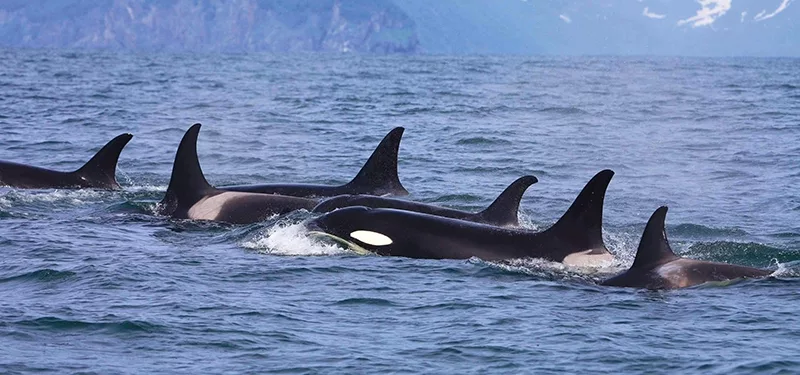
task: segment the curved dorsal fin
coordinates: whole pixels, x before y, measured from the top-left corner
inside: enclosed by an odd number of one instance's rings
[[[518,217],[519,206],[523,195],[527,188],[538,181],[536,177],[528,175],[519,178],[508,186],[487,208],[476,215],[482,218],[484,222],[498,226],[519,226]]]
[[[583,249],[597,249],[606,250],[602,237],[602,227],[603,205],[606,191],[614,172],[607,169],[597,173],[585,186],[565,214],[550,228],[560,233],[564,233],[564,238],[568,238],[576,247]]]
[[[170,214],[178,207],[189,207],[216,189],[206,181],[199,163],[196,144],[201,124],[196,123],[187,130],[178,148],[173,166],[170,182],[164,198],[161,203],[163,210],[166,214]]]
[[[398,172],[398,157],[399,145],[404,131],[404,127],[396,127],[387,134],[373,152],[359,172],[347,185],[356,188],[366,188],[374,195],[382,195],[386,194],[397,195],[408,195],[408,191],[403,187],[399,179]]]
[[[115,178],[115,173],[119,157],[123,149],[132,138],[133,135],[126,133],[116,136],[103,147],[85,164],[73,173],[85,178],[95,184],[99,184],[115,188],[120,187]]]
[[[666,236],[665,227],[665,218],[668,210],[668,206],[661,206],[652,214],[642,235],[635,259],[631,268],[646,269],[651,269],[657,266],[678,258],[671,249]]]

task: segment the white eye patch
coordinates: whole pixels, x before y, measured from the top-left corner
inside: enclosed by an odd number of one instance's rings
[[[392,239],[380,233],[370,231],[362,230],[358,230],[350,233],[350,237],[351,237],[364,243],[374,246],[384,246],[389,245],[393,243]]]

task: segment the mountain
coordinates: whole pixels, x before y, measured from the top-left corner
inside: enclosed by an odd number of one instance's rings
[[[59,48],[90,48],[152,50],[253,51],[286,52],[306,51],[376,53],[618,55],[751,56],[800,56],[800,7],[791,0],[698,0],[694,1],[648,0],[546,0],[0,0],[0,47]]]
[[[413,21],[389,0],[3,0],[0,4],[0,46],[46,48],[99,48],[149,50],[271,51],[276,52],[311,51],[364,52],[416,52],[418,44]]]

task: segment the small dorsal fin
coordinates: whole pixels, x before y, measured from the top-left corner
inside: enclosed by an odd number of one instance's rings
[[[484,210],[477,214],[486,223],[498,226],[519,226],[518,217],[520,202],[524,193],[530,186],[539,180],[535,177],[529,175],[521,177],[512,183],[495,199],[493,203]]]
[[[606,169],[597,173],[585,186],[572,204],[562,217],[555,223],[551,229],[563,234],[564,238],[568,238],[577,248],[606,250],[602,237],[602,227],[603,205],[607,188],[614,174],[611,170]]]
[[[120,154],[129,141],[132,139],[133,135],[126,133],[117,136],[100,149],[87,163],[73,173],[86,179],[91,183],[95,185],[116,188],[120,187],[115,178],[116,168]]]
[[[665,230],[665,218],[668,210],[668,206],[661,206],[652,214],[642,235],[635,259],[631,268],[644,269],[651,269],[657,266],[679,258],[672,250],[668,242]]]
[[[170,214],[178,207],[189,207],[216,189],[207,182],[200,166],[197,153],[197,140],[201,124],[197,123],[189,128],[182,139],[177,151],[174,163],[170,182],[164,198],[161,202],[162,212],[166,214]]]
[[[404,131],[404,127],[396,127],[387,134],[373,152],[359,172],[347,185],[354,188],[358,189],[360,193],[375,195],[382,195],[386,194],[397,195],[408,195],[408,191],[403,187],[399,179],[398,172],[398,154],[400,142]]]

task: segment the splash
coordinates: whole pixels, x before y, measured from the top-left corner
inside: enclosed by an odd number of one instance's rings
[[[518,214],[518,220],[521,228],[532,231],[537,232],[541,230],[541,227],[532,220],[531,216],[521,211]]]
[[[494,261],[483,261],[477,258],[471,258],[470,262],[482,264],[509,272],[530,275],[538,278],[555,281],[559,280],[576,281],[590,283],[595,283],[609,276],[620,272],[624,267],[620,266],[619,261],[605,262],[601,264],[589,266],[571,266],[558,262],[554,262],[538,258],[525,258]]]
[[[276,224],[254,238],[241,243],[243,247],[267,254],[293,256],[319,256],[343,254],[349,254],[351,252],[343,248],[333,245],[323,243],[313,239],[307,235],[308,233],[302,223],[289,223],[285,222]]]
[[[166,192],[168,186],[164,185],[155,185],[145,184],[143,185],[129,185],[124,187],[124,192],[135,193],[140,193],[161,192]]]
[[[608,250],[617,258],[615,263],[619,266],[632,264],[637,252],[640,236],[639,234],[623,232],[611,232],[604,230],[603,233],[603,240]]]
[[[64,203],[72,205],[80,205],[89,202],[97,202],[102,200],[110,194],[110,191],[85,189],[71,190],[60,190],[56,189],[51,191],[39,190],[14,190],[4,195],[0,198],[1,204],[10,206],[16,203]]]
[[[773,261],[777,264],[777,269],[770,276],[781,278],[793,278],[800,277],[800,261],[796,261],[785,263],[781,263],[776,260]]]

